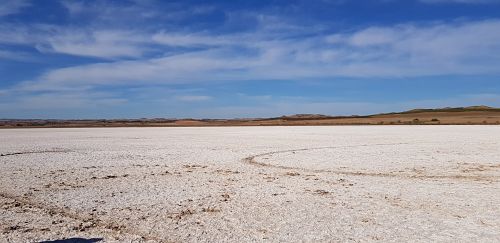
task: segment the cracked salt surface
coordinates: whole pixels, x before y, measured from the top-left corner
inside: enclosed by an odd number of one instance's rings
[[[0,130],[0,171],[0,241],[24,242],[76,238],[142,242],[249,241],[445,241],[500,241],[500,126],[334,126],[327,127],[143,128],[22,129]]]

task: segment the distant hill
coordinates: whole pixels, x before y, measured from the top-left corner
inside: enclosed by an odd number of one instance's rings
[[[450,107],[431,109],[416,109],[400,112],[378,114],[362,116],[331,116],[319,114],[303,114],[287,115],[271,118],[224,119],[194,119],[190,118],[182,119],[173,119],[159,118],[149,119],[145,118],[137,119],[112,119],[108,120],[104,119],[87,120],[33,119],[0,119],[0,128],[25,128],[48,127],[171,127],[194,126],[303,126],[326,125],[500,125],[500,108],[495,108],[487,106],[471,106],[467,107]]]
[[[431,109],[414,109],[407,111],[396,113],[390,113],[393,114],[397,114],[401,113],[402,114],[407,113],[411,113],[432,112],[454,112],[475,111],[500,111],[500,108],[496,108],[481,105],[481,106],[458,107],[450,107]]]

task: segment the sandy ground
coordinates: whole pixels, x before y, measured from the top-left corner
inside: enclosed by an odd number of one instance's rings
[[[107,242],[153,242],[160,241],[171,242],[222,241],[349,242],[391,241],[396,242],[500,242],[500,126],[344,126],[340,127],[244,127],[208,128],[117,128],[0,130],[0,242],[27,242],[74,238],[101,238]]]

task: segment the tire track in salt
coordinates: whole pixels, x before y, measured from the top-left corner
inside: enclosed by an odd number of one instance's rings
[[[52,149],[54,150],[49,150],[33,151],[15,152],[10,153],[0,154],[0,157],[13,156],[18,155],[31,154],[35,154],[52,153],[67,153],[72,152],[71,150],[59,149]]]
[[[282,150],[263,153],[249,156],[242,159],[243,162],[254,166],[274,168],[286,170],[297,170],[312,173],[329,173],[341,175],[376,177],[394,178],[407,179],[432,179],[455,180],[483,181],[492,182],[497,182],[500,178],[497,176],[485,176],[456,174],[450,175],[434,175],[414,173],[415,174],[406,174],[399,172],[373,172],[357,171],[337,170],[315,169],[309,169],[301,167],[286,166],[280,165],[275,165],[268,163],[260,162],[255,159],[260,157],[269,156],[279,154],[306,151],[310,151],[327,149],[350,148],[362,147],[379,146],[407,145],[410,143],[386,143],[384,144],[367,144],[343,146],[330,146]]]

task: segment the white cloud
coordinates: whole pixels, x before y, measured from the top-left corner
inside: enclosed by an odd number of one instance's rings
[[[184,4],[169,5],[166,12],[159,12],[149,0],[134,0],[138,4],[133,6],[130,2],[78,1],[62,1],[72,19],[83,25],[75,25],[69,20],[67,25],[31,24],[0,22],[0,45],[21,47],[0,51],[0,58],[21,61],[33,60],[25,50],[35,47],[43,54],[57,53],[70,55],[100,58],[98,62],[48,70],[40,75],[1,92],[2,97],[20,94],[15,107],[47,109],[51,106],[68,108],[101,104],[118,104],[126,101],[111,95],[96,95],[90,90],[106,89],[110,86],[144,87],[161,86],[165,84],[226,82],[261,80],[291,80],[336,79],[340,77],[369,78],[376,77],[381,78],[418,77],[430,75],[500,75],[500,20],[435,22],[431,23],[411,23],[388,26],[376,26],[345,32],[327,33],[328,27],[306,23],[294,24],[294,19],[287,20],[267,12],[260,13],[239,11],[225,13],[225,26],[215,29],[200,29],[190,26],[179,26],[180,20],[190,16],[212,12],[216,8],[209,6],[186,8]],[[335,114],[343,112],[340,108],[332,110],[327,107],[347,107],[355,113],[372,110],[380,110],[383,104],[370,108],[369,104],[303,101],[275,103],[274,96],[249,96],[241,95],[240,99],[246,99],[260,106],[248,107],[246,111],[238,107],[219,107],[221,114],[239,114],[247,114],[296,113],[300,110]],[[206,92],[198,90],[182,93],[169,93],[168,102],[187,105],[191,102],[208,101],[214,97],[202,95],[189,95]],[[24,7],[29,5],[27,1],[7,1],[0,8],[0,17],[17,13]],[[448,2],[463,3],[491,3],[499,1],[443,0],[419,0],[428,3]],[[428,101],[409,105],[456,104],[461,103],[456,101]],[[237,25],[250,21],[255,28],[245,29]],[[241,31],[221,34],[228,29]],[[474,101],[486,100],[487,96],[482,96]],[[397,106],[387,110],[398,110]],[[150,22],[140,22],[146,18]],[[138,17],[131,21],[130,16]]]
[[[484,21],[418,24],[373,27],[345,33],[335,33],[330,35],[318,34],[303,38],[297,38],[286,33],[279,34],[269,33],[265,30],[226,35],[217,35],[209,33],[159,32],[154,33],[110,30],[79,31],[57,30],[55,35],[45,40],[45,50],[76,55],[98,56],[117,60],[106,63],[89,64],[52,70],[47,72],[35,79],[25,82],[17,88],[25,90],[58,90],[79,87],[93,87],[103,85],[146,84],[162,84],[223,81],[256,80],[299,80],[320,78],[355,77],[414,77],[431,75],[498,74],[500,63],[500,20],[493,19]],[[159,52],[169,50],[165,56],[144,58],[143,54],[150,49]],[[176,52],[171,46],[181,46],[192,50]],[[133,57],[135,60],[120,60],[121,57]]]
[[[76,1],[61,1],[61,4],[67,9],[70,14],[74,15],[82,13],[86,10],[86,6],[85,6],[84,2]]]
[[[236,67],[237,61],[228,66],[227,60],[223,58],[217,60],[214,53],[210,52],[186,54],[147,60],[133,61],[121,61],[110,63],[101,63],[58,69],[49,72],[41,76],[38,80],[24,84],[22,89],[29,90],[42,90],[63,89],[67,87],[72,87],[94,85],[146,84],[159,83],[180,83],[206,81],[211,81],[223,78],[229,74],[221,71]],[[243,61],[240,65],[242,67],[247,63]]]
[[[207,101],[212,99],[214,98],[210,96],[200,95],[184,95],[182,96],[176,96],[175,99],[180,101],[189,102],[196,102]]]
[[[186,33],[188,34],[178,33],[174,33],[170,34],[165,32],[160,32],[152,36],[152,40],[160,44],[172,46],[192,47],[199,46],[211,46],[230,45],[237,44],[232,40],[225,37],[221,37],[206,35],[194,34]]]
[[[53,25],[42,25],[26,26],[15,24],[0,24],[0,43],[12,45],[27,46],[34,47],[42,53],[57,53],[80,56],[96,57],[106,59],[135,58],[141,57],[144,53],[150,50],[149,43],[151,43],[151,38],[148,34],[130,30],[102,29],[62,27]]]
[[[0,21],[0,44],[9,44],[26,45],[30,45],[34,43],[33,32],[35,32],[34,30],[30,29],[25,26],[9,24],[2,24]]]
[[[70,31],[66,30],[47,38],[48,49],[44,46],[38,47],[42,51],[53,51],[59,53],[82,56],[86,56],[106,58],[135,57],[140,57],[148,48],[141,46],[146,43],[141,34],[130,31],[105,30],[87,31]]]
[[[17,51],[17,52],[6,50],[4,50],[0,49],[0,59],[4,59],[17,61],[30,62],[34,62],[39,60],[31,56],[31,54],[24,52]]]
[[[396,41],[400,41],[397,39],[401,36],[401,32],[394,28],[389,28],[371,27],[373,28],[368,28],[350,35],[348,40],[349,44],[355,46],[364,47],[378,45],[383,45],[390,44]],[[338,42],[342,41],[342,38],[339,36],[336,37],[340,37],[337,41]]]
[[[393,27],[375,28],[370,28],[353,33],[344,35],[342,37],[336,36],[336,42],[344,44],[345,50],[350,52],[349,56],[344,54],[345,61],[356,61],[364,58],[383,65],[392,63],[403,69],[401,75],[405,75],[405,69],[413,68],[419,72],[412,75],[440,74],[472,74],[496,72],[494,66],[500,64],[500,57],[495,55],[500,53],[500,32],[494,30],[500,29],[500,20],[447,24],[438,24],[427,26],[402,25]]]
[[[30,6],[29,2],[25,0],[3,0],[0,4],[0,17],[14,14],[19,13],[22,9],[23,8]]]
[[[64,0],[60,2],[66,9],[71,17],[77,19],[100,24],[129,26],[149,20],[153,19],[157,22],[182,20],[194,16],[208,14],[216,9],[214,6],[203,4],[190,5],[180,4],[176,1],[163,1],[159,4],[158,1],[142,0],[120,1],[95,1],[73,0]],[[163,8],[157,8],[160,4]]]
[[[61,3],[72,17],[78,18],[82,16],[82,15],[91,16],[90,21],[103,21],[107,22],[122,21],[125,19],[130,19],[130,16],[134,16],[134,18],[146,18],[157,17],[161,13],[154,8],[154,3],[150,3],[147,1],[135,1],[134,4],[130,4],[125,1],[118,2],[104,1],[90,1],[68,0],[63,0]]]

